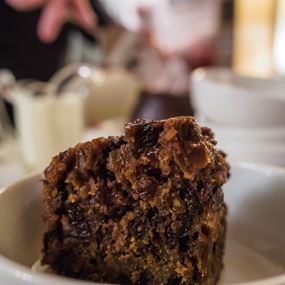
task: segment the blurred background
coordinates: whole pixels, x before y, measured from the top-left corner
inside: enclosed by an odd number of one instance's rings
[[[201,123],[214,129],[220,147],[227,152],[232,161],[251,161],[285,166],[285,106],[283,77],[285,73],[285,0],[279,0],[119,0],[92,0],[88,1],[64,0],[8,0],[0,2],[0,158],[0,186],[5,185],[28,172],[44,168],[55,154],[77,143],[101,136],[120,135],[126,122],[137,119],[161,119],[182,115],[194,115]]]

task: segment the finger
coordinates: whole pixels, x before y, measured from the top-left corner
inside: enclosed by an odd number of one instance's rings
[[[8,4],[17,10],[22,11],[29,11],[40,7],[47,1],[43,0],[5,0],[7,4]]]
[[[50,0],[45,7],[43,11],[39,22],[38,29],[38,35],[40,39],[44,42],[49,43],[54,41],[57,37],[63,25],[67,19],[68,13],[68,0]]]
[[[89,0],[70,0],[72,7],[73,16],[76,22],[81,26],[86,29],[91,29],[95,27],[96,25],[96,16],[93,10]]]

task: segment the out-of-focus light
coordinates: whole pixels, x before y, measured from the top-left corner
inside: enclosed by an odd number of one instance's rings
[[[285,47],[285,0],[278,0],[277,9],[276,8],[277,14],[276,24],[275,31],[275,35],[273,49],[273,57],[274,69],[280,74],[285,75],[285,59],[284,55]]]
[[[235,16],[234,39],[234,68],[237,73],[248,76],[259,77],[266,77],[271,76],[273,72],[272,53],[272,41],[274,32],[275,8],[274,1],[270,0],[235,0]]]
[[[90,68],[86,66],[82,66],[81,68],[80,66],[78,73],[81,77],[85,78],[89,78],[91,76],[91,72]]]

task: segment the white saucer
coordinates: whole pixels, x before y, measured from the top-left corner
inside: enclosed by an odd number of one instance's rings
[[[285,285],[285,170],[276,167],[247,164],[241,164],[232,168],[232,176],[225,188],[225,198],[229,209],[228,220],[228,230],[225,260],[225,265],[220,284],[265,285]],[[40,258],[40,252],[43,229],[43,225],[41,221],[41,191],[40,174],[35,174],[27,177],[16,183],[0,191],[0,283],[7,285],[68,285],[91,284],[43,273],[32,272],[30,268],[34,262]]]

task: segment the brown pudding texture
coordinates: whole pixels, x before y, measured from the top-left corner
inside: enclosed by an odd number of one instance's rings
[[[152,121],[138,120],[125,126],[125,136],[119,137],[99,138],[89,142],[80,144],[56,156],[45,171],[44,182],[44,219],[48,229],[44,237],[43,258],[42,263],[50,266],[55,273],[69,277],[86,280],[118,284],[154,285],[203,284],[216,284],[222,267],[226,221],[226,208],[224,202],[222,187],[229,175],[229,167],[222,152],[216,149],[212,132],[207,128],[200,128],[193,117],[178,117],[160,121]]]

